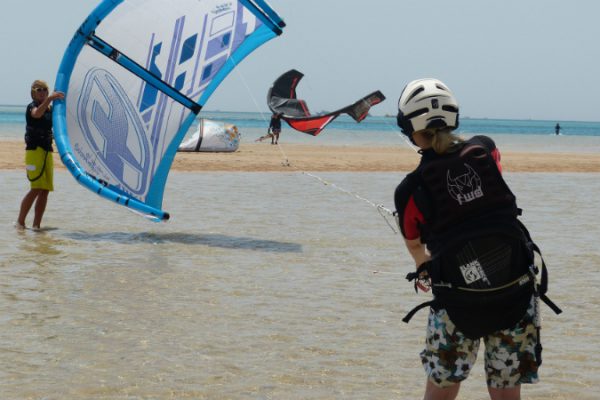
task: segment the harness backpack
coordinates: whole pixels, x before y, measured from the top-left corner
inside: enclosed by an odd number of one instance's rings
[[[547,288],[547,271],[542,258],[542,275],[541,284],[537,283],[536,276],[539,272],[534,261],[535,253],[541,254],[524,225],[517,219],[521,212],[517,206],[515,197],[503,179],[484,141],[475,137],[467,142],[457,151],[422,163],[416,171],[412,191],[415,202],[424,215],[425,225],[420,226],[421,237],[431,254],[431,260],[420,266],[418,270],[407,275],[408,281],[416,281],[425,271],[430,278],[434,299],[415,307],[403,320],[407,323],[419,309],[430,306],[435,310],[444,309],[460,331],[470,338],[478,338],[502,329],[513,327],[525,314],[533,296],[540,296],[556,313],[561,311],[545,295]]]

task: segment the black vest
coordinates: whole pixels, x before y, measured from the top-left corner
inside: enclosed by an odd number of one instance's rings
[[[423,161],[417,170],[421,189],[415,196],[416,205],[423,211],[426,224],[422,229],[422,236],[430,250],[440,245],[439,241],[447,234],[457,230],[462,225],[468,224],[475,225],[477,222],[496,215],[502,215],[514,220],[518,214],[516,199],[502,177],[489,151],[480,140],[475,138],[468,141],[459,149],[452,153]]]
[[[491,154],[493,143],[490,139],[475,137],[465,142],[455,151],[442,156],[425,154],[421,163],[410,180],[413,186],[411,192],[418,207],[424,215],[425,224],[420,227],[421,238],[431,253],[432,260],[422,265],[417,273],[411,273],[406,277],[410,280],[416,279],[420,272],[427,271],[431,281],[434,300],[418,306],[405,317],[406,323],[418,309],[428,305],[435,309],[445,308],[450,318],[467,337],[477,338],[496,331],[512,327],[524,316],[535,289],[534,257],[533,247],[524,228],[517,218],[520,212],[515,198],[502,177]]]
[[[41,118],[33,118],[30,113],[37,105],[34,101],[27,106],[26,113],[26,132],[25,134],[26,150],[35,150],[38,146],[48,151],[53,151],[52,146],[53,133],[52,132],[52,112],[50,106]]]

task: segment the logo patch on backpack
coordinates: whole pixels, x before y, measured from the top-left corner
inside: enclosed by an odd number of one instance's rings
[[[465,163],[464,165],[466,168],[467,172],[453,178],[450,173],[450,170],[447,171],[447,186],[450,196],[461,205],[467,203],[484,196],[482,188],[482,182],[481,178],[471,166]]]
[[[462,275],[464,279],[465,283],[469,285],[480,280],[488,284],[490,284],[489,280],[482,267],[478,260],[474,260],[470,262],[459,266]]]

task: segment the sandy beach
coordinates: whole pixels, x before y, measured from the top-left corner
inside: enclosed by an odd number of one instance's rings
[[[419,156],[409,148],[401,146],[371,147],[347,146],[334,146],[287,144],[283,143],[278,146],[262,143],[242,143],[238,151],[233,153],[177,153],[171,170],[190,172],[217,171],[263,172],[318,171],[375,172],[410,171],[417,165]],[[527,152],[502,152],[502,164],[505,172],[600,172],[600,154],[592,153],[549,153]],[[24,160],[24,146],[22,141],[2,141],[0,148],[0,170],[23,169]],[[65,169],[55,151],[55,166],[57,170]]]

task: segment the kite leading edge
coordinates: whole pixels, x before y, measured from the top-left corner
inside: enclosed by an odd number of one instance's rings
[[[156,221],[169,220],[169,214],[162,210],[163,193],[169,171],[178,147],[200,110],[217,87],[238,63],[259,46],[282,33],[285,23],[264,0],[235,0],[224,3],[217,0],[172,0],[166,7],[163,0],[103,0],[82,24],[67,47],[56,78],[56,89],[66,94],[65,100],[57,102],[53,112],[56,144],[62,161],[78,182],[101,196],[138,212]]]

